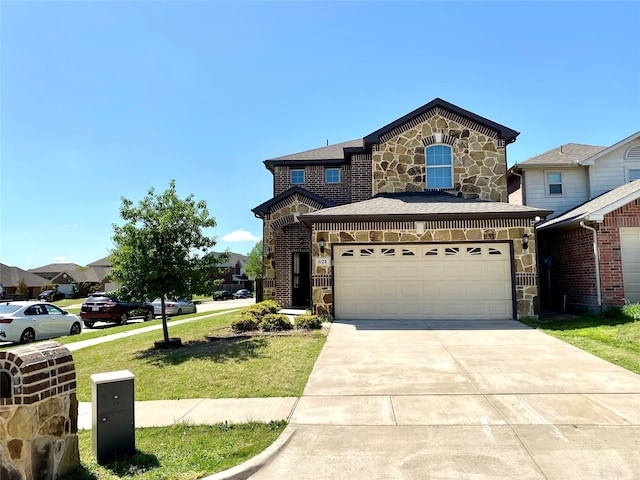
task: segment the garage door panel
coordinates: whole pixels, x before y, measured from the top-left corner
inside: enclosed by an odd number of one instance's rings
[[[334,252],[334,270],[336,317],[346,319],[369,318],[391,319],[414,318],[437,319],[481,318],[494,319],[512,318],[511,258],[509,244],[452,244],[448,245],[393,245],[358,247],[336,246]],[[354,253],[346,257],[342,255],[347,249]]]
[[[624,284],[625,300],[633,303],[640,302],[640,228],[634,228],[626,227],[620,229],[620,242]]]

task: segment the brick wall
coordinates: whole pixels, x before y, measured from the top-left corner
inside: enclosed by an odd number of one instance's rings
[[[276,245],[275,250],[275,299],[281,306],[286,308],[291,307],[292,297],[292,257],[294,252],[311,252],[311,230],[299,224],[295,224],[283,227],[282,232],[276,235],[275,241]]]
[[[305,171],[304,184],[297,185],[310,192],[323,197],[339,205],[349,203],[349,193],[351,190],[351,167],[348,165],[326,167],[318,165],[304,166],[297,168],[279,166],[275,167],[274,182],[274,196],[281,194],[296,185],[290,183],[290,171],[301,169]],[[327,168],[331,169],[336,168],[340,170],[340,183],[325,183],[325,171]]]
[[[578,309],[594,309],[598,307],[592,232],[579,226],[571,230],[557,233],[540,233],[540,239],[544,249],[543,256],[551,255],[552,265],[549,285],[546,267],[541,270],[541,277],[543,304],[550,308],[561,309],[566,295],[567,307]],[[603,308],[624,305],[624,295],[623,268],[620,247],[620,227],[640,227],[640,201],[636,200],[606,215],[603,222],[596,225],[600,268],[601,298]]]

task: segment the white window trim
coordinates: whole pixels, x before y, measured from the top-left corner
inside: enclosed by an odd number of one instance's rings
[[[630,166],[625,168],[626,172],[624,173],[626,173],[625,178],[626,176],[626,181],[627,183],[631,181],[632,181],[631,176],[631,171],[635,171],[640,172],[640,164],[632,166]]]
[[[305,170],[303,169],[294,169],[290,170],[290,183],[293,185],[301,185],[305,183]],[[302,172],[302,182],[293,182],[293,173],[296,172]]]
[[[325,171],[325,183],[330,184],[340,184],[341,182],[341,176],[340,169],[336,168],[326,168]],[[331,182],[327,180],[327,173],[331,171],[336,171],[338,174],[338,180],[336,181],[331,181]]]
[[[564,172],[562,171],[548,170],[550,171],[544,171],[545,195],[547,197],[551,197],[555,198],[566,197],[566,186],[564,180]],[[550,191],[549,174],[560,174],[560,182],[562,193],[551,193]],[[553,185],[557,184],[555,181]]]
[[[454,171],[453,166],[454,162],[453,149],[450,145],[442,143],[435,143],[424,148],[425,179],[425,190],[432,191],[437,191],[452,190],[454,187]],[[427,165],[427,150],[430,148],[437,146],[445,146],[450,149],[451,159],[451,165],[439,165],[431,166]],[[436,168],[448,168],[450,171],[451,184],[447,187],[441,187],[431,188],[428,186],[429,182],[428,175],[428,170]]]

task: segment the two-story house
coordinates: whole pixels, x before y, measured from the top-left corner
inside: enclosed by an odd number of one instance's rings
[[[517,139],[518,132],[437,98],[427,104],[360,139],[264,161],[273,178],[274,197],[252,210],[263,221],[264,297],[277,300],[282,306],[312,308],[315,313],[329,313],[340,319],[506,319],[535,315],[538,296],[534,223],[548,216],[551,211],[507,203],[506,147]]]
[[[542,305],[554,309],[585,309],[598,310],[611,306],[619,306],[627,302],[640,302],[640,131],[609,147],[567,144],[517,164],[509,170],[509,183],[510,201],[556,211],[547,221],[537,227]]]

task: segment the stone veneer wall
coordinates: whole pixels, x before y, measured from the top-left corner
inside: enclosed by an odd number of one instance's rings
[[[320,209],[321,205],[303,195],[295,194],[272,207],[272,213],[264,218],[263,223],[263,298],[276,300],[284,307],[289,307],[291,302],[291,252],[309,252],[311,231],[297,222],[296,214],[308,213]]]
[[[403,125],[384,135],[379,145],[375,146],[373,153],[373,194],[412,191],[424,191],[426,187],[425,147],[437,143],[446,144],[452,146],[454,187],[451,193],[459,193],[466,198],[507,202],[506,165],[506,148],[503,140],[497,138],[497,132],[482,126],[442,108],[438,107],[425,113],[411,123]]]
[[[54,479],[64,475],[80,464],[77,431],[77,419],[78,405],[76,395],[76,376],[72,357],[68,349],[55,342],[47,342],[0,352],[0,374],[3,388],[0,397],[0,480],[21,480]]]
[[[396,222],[348,223],[335,225],[328,223],[315,224],[312,235],[313,248],[312,255],[312,293],[314,313],[321,314],[333,314],[333,267],[317,265],[316,258],[332,256],[331,244],[404,243],[431,243],[497,241],[512,240],[514,249],[515,288],[517,307],[517,316],[537,316],[536,304],[538,293],[536,267],[536,248],[534,230],[532,222],[527,220],[471,220],[469,221],[427,221],[425,232],[419,236],[414,221]],[[522,238],[526,232],[530,239],[528,250],[522,250]],[[325,241],[325,252],[321,255],[317,242],[321,236]]]

